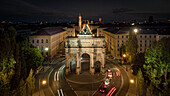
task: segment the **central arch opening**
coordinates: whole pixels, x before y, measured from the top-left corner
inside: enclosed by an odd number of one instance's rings
[[[82,71],[86,71],[90,70],[90,55],[86,53],[84,53],[83,55],[82,53],[81,60],[81,69]]]

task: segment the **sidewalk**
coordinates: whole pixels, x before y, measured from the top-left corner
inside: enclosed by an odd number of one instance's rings
[[[121,66],[123,67],[129,78],[129,80],[134,79],[132,80],[134,80],[134,83],[130,83],[128,91],[126,95],[127,96],[136,96],[137,93],[135,92],[137,91],[136,84],[136,75],[135,77],[132,73],[132,70],[130,69],[130,65],[127,65],[127,69],[128,69],[126,72],[126,65]],[[130,82],[130,81],[129,81],[129,82]]]

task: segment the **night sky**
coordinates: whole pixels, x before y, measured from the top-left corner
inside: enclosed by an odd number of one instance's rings
[[[45,20],[43,21],[50,20],[48,21],[57,20],[76,21],[77,19],[78,13],[81,12],[84,19],[95,20],[100,17],[104,19],[106,21],[116,21],[137,20],[147,20],[150,15],[154,16],[154,19],[159,20],[166,20],[170,19],[170,0],[1,0],[0,5],[0,13],[1,13],[0,17],[0,21],[7,20]]]

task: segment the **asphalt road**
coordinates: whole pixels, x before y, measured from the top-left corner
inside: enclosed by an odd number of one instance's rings
[[[103,82],[101,82],[90,84],[78,84],[70,82],[67,82],[65,78],[64,71],[65,65],[65,61],[56,62],[56,64],[54,64],[48,68],[43,71],[42,71],[35,76],[36,80],[35,82],[36,88],[36,92],[39,92],[39,86],[41,91],[42,89],[45,96],[74,96],[82,94],[86,94],[85,96],[88,94],[90,95],[97,90],[96,94],[97,93],[100,93],[101,96],[103,96],[107,94],[114,86],[116,89],[113,94],[115,96],[125,96],[128,90],[129,86],[129,79],[125,71],[119,65],[115,63],[110,60],[106,60],[106,66],[111,68],[113,71],[115,75],[112,81],[112,83],[110,87],[106,90],[106,93],[102,94],[99,91],[99,86],[101,86]],[[47,82],[47,84],[43,85],[41,83],[42,80],[46,80]],[[120,72],[120,76],[118,76],[117,77],[116,72]],[[95,94],[95,96],[99,96],[97,95]],[[39,85],[40,83],[40,87]]]
[[[129,79],[126,73],[122,67],[114,62],[111,61],[113,60],[106,60],[106,65],[107,63],[106,67],[112,69],[113,73],[113,77],[111,83],[107,88],[105,92],[103,93],[100,92],[100,89],[102,89],[102,86],[100,87],[94,95],[95,96],[126,96],[126,94],[129,88]]]

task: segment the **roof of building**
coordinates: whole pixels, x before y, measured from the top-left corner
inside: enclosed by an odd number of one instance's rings
[[[61,27],[46,27],[48,28],[41,29],[36,31],[36,33],[30,35],[52,35],[65,31],[67,31]]]
[[[151,29],[152,30],[140,30],[140,34],[157,34],[159,33],[155,30]]]
[[[130,29],[130,27],[122,27],[124,28],[120,27],[110,27],[112,28],[104,29],[104,30],[109,32],[113,34],[128,34],[128,33]],[[152,29],[149,30],[145,29],[139,29],[139,32],[137,33],[142,34],[158,34],[158,32],[156,30]]]

